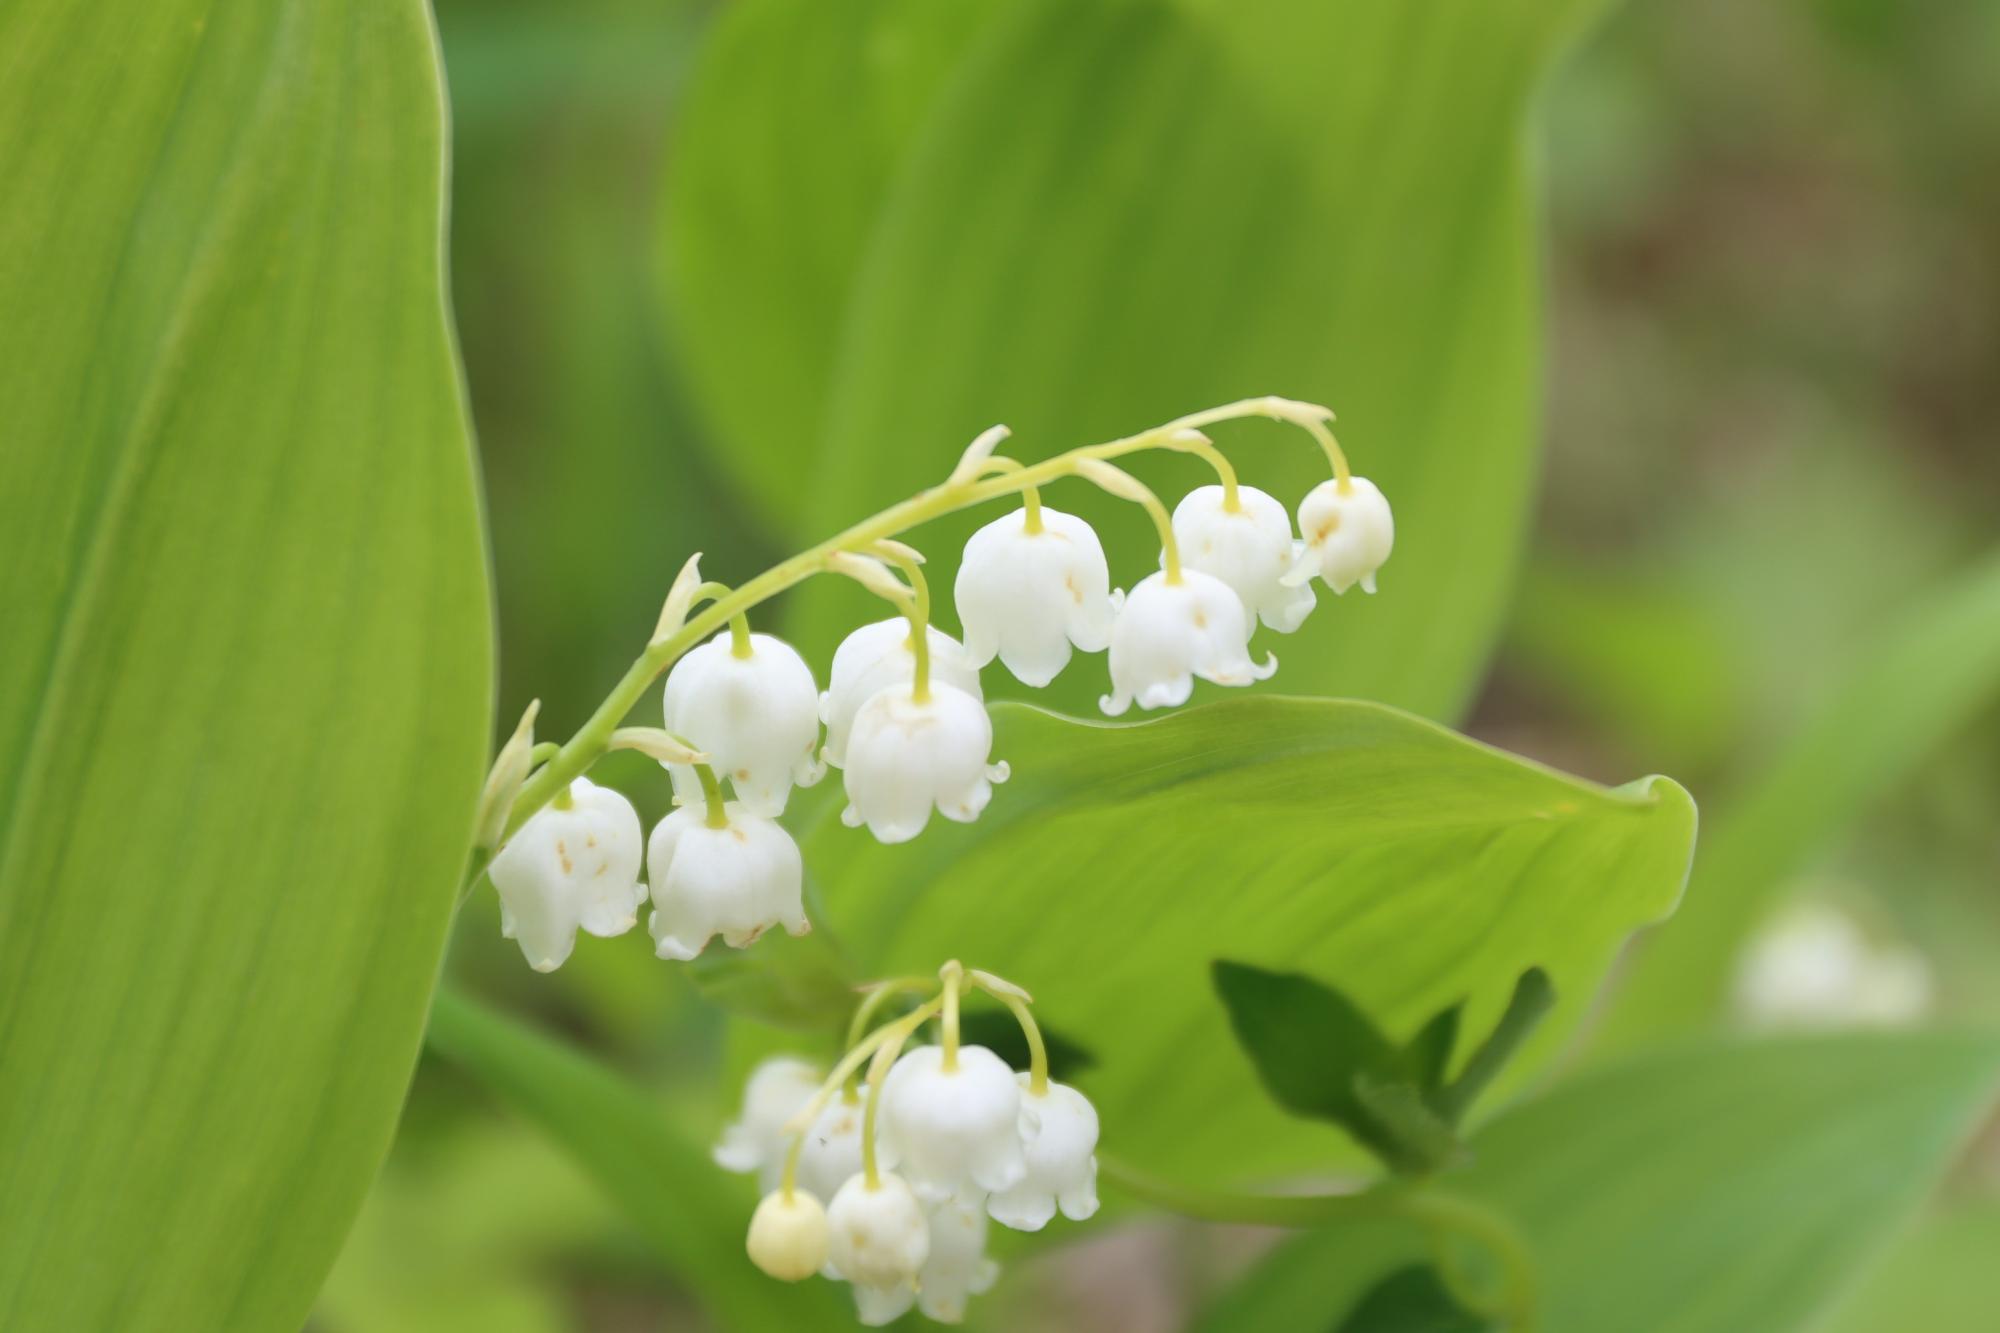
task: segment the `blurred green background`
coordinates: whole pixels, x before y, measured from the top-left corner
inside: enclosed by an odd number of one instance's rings
[[[1540,497],[1496,657],[1466,722],[1472,734],[1598,780],[1671,772],[1716,815],[1911,609],[1990,552],[2000,531],[2000,3],[1914,5],[1864,0],[1643,0],[1612,9],[1567,59],[1540,107],[1548,345]],[[538,696],[544,736],[572,730],[626,666],[684,555],[700,549],[711,577],[740,577],[824,533],[783,529],[718,467],[664,267],[679,109],[715,9],[668,0],[439,0],[454,123],[453,294],[486,478],[498,589],[503,724]],[[426,1058],[393,1156],[324,1294],[314,1325],[329,1332],[701,1328],[701,1318],[616,1212],[556,1150],[450,1069]],[[1778,910],[1828,904],[1881,948],[1921,954],[1928,1019],[2000,1016],[2000,711],[1988,703],[1789,880]],[[581,941],[575,962],[548,978],[523,969],[483,893],[463,911],[446,968],[459,983],[652,1077],[666,1113],[705,1141],[731,1108],[719,1016],[635,939]],[[1040,1256],[1008,1285],[1009,1327],[1174,1329],[1233,1265],[1232,1252],[1153,1226],[1085,1231],[1090,1280],[1072,1253]],[[1845,1333],[1989,1327],[1961,1276],[2000,1241],[2000,1132],[1970,1152],[1934,1212],[1854,1303]],[[633,762],[611,773],[646,808],[664,808],[664,782]]]

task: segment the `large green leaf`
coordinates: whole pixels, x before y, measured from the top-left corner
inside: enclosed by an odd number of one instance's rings
[[[674,183],[683,216],[728,208],[727,222],[678,235],[681,272],[715,274],[715,292],[678,310],[690,342],[714,363],[702,380],[714,417],[761,424],[762,441],[725,436],[732,456],[754,448],[785,509],[828,529],[932,482],[976,431],[1005,420],[1026,455],[1116,435],[1218,401],[1271,392],[1325,400],[1340,410],[1355,457],[1396,502],[1400,544],[1377,599],[1347,598],[1285,644],[1292,689],[1380,698],[1435,715],[1456,711],[1472,689],[1505,600],[1533,474],[1539,339],[1524,117],[1540,72],[1575,20],[1571,1],[1375,4],[1282,0],[1187,4],[1023,0],[978,34],[936,94],[918,134],[873,137],[867,171],[787,171],[796,161],[851,159],[849,117],[791,115],[781,137],[760,105],[770,79],[704,79]],[[1309,447],[1266,426],[1227,433],[1251,481],[1294,503],[1325,467]],[[724,51],[731,68],[810,66],[831,43],[821,24],[778,20],[774,10]],[[1066,488],[1057,503],[1087,513],[1109,532],[1122,582],[1153,563],[1150,533],[1137,513]],[[851,589],[811,588],[796,626],[820,650],[865,612]],[[767,265],[762,232],[832,218],[809,276]],[[839,62],[861,104],[902,95],[900,77]],[[880,7],[841,9],[862,49],[894,28]],[[973,517],[924,538],[944,581]],[[1081,672],[1056,684],[1057,704],[1083,707],[1094,687]],[[1201,477],[1187,461],[1147,470],[1160,483],[1182,488]],[[809,500],[803,454],[812,439],[821,449]],[[736,187],[741,179],[786,182],[761,194]],[[886,188],[884,149],[904,148]]]
[[[628,1212],[672,1271],[728,1329],[824,1328],[843,1321],[844,1300],[831,1285],[816,1280],[791,1286],[765,1277],[751,1265],[742,1243],[754,1203],[753,1192],[715,1166],[705,1149],[672,1131],[660,1106],[612,1072],[557,1041],[516,1024],[448,990],[439,995],[431,1020],[429,1043],[438,1054],[459,1065],[571,1152],[591,1177]]]
[[[1814,1327],[1912,1213],[2000,1091],[2000,1040],[1989,1036],[1924,1035],[1823,1039],[1686,1050],[1591,1075],[1498,1118],[1473,1143],[1476,1161],[1449,1184],[1497,1205],[1519,1223],[1537,1259],[1548,1333],[1641,1329],[1649,1333],[1782,1333]],[[1211,1311],[1204,1329],[1336,1327],[1365,1280],[1423,1252],[1417,1239],[1388,1226],[1329,1229],[1291,1241]]]
[[[1688,862],[1695,813],[1684,791],[1664,778],[1607,791],[1513,758],[1391,709],[1364,703],[1249,696],[1135,725],[1084,724],[1014,704],[996,707],[996,750],[1014,769],[976,825],[936,825],[913,843],[886,847],[831,822],[807,839],[807,859],[823,893],[814,937],[758,944],[774,986],[795,954],[816,965],[834,948],[859,975],[931,970],[950,956],[1009,976],[1036,994],[1040,1016],[1089,1048],[1098,1063],[1082,1077],[1123,1157],[1193,1178],[1242,1178],[1320,1168],[1342,1150],[1339,1130],[1287,1117],[1265,1098],[1209,987],[1209,962],[1220,957],[1329,979],[1395,1041],[1407,1041],[1431,1016],[1462,1001],[1458,1063],[1495,1026],[1523,972],[1540,965],[1563,997],[1588,997],[1624,936],[1674,907]]]
[[[1767,915],[1787,877],[1807,867],[1873,802],[1890,790],[1948,735],[2000,691],[2000,556],[1995,554],[1931,594],[1859,660],[1734,802],[1721,802],[1724,811],[1698,857],[1693,901],[1671,930],[1644,941],[1600,1038],[1608,1046],[1699,1028],[1716,1020],[1728,997],[1733,967],[1745,938]]]
[[[0,599],[9,620],[0,665],[0,1227],[0,1326],[23,1329],[296,1329],[386,1149],[415,1054],[467,841],[488,726],[491,631],[472,460],[441,285],[443,122],[432,34],[418,0],[219,6],[198,0],[78,5],[29,0],[0,9],[0,422]]]
[[[1915,1328],[1927,1333],[1988,1333],[1994,1322],[1993,1263],[2000,1250],[2000,1196],[1947,1201],[1901,1238],[1828,1327],[1835,1333],[1902,1333]]]

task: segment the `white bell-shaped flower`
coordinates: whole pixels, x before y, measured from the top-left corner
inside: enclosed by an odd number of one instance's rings
[[[534,814],[492,860],[487,870],[500,898],[502,935],[516,940],[530,965],[540,972],[552,971],[570,957],[578,928],[602,937],[618,936],[633,926],[647,890],[639,881],[644,836],[634,807],[619,793],[578,776],[568,788],[569,808],[547,806]]]
[[[1070,660],[1073,645],[1084,652],[1102,651],[1108,644],[1115,606],[1105,555],[1095,532],[1081,518],[1043,507],[1038,530],[1031,530],[1027,509],[1002,516],[978,530],[967,543],[953,589],[968,653],[975,666],[983,666],[998,655],[1010,672],[1029,686],[1046,686]]]
[[[818,1090],[824,1072],[815,1065],[796,1057],[778,1056],[764,1059],[752,1071],[745,1085],[743,1103],[737,1119],[726,1126],[711,1155],[717,1164],[730,1172],[759,1174],[763,1191],[775,1189],[790,1142],[784,1127]],[[831,1186],[824,1192],[813,1190],[822,1198],[831,1197]]]
[[[736,798],[756,813],[774,816],[783,812],[793,785],[810,786],[825,772],[814,757],[819,742],[818,692],[809,667],[793,647],[770,635],[751,633],[749,656],[735,656],[731,633],[725,632],[686,653],[671,669],[664,690],[664,727],[708,755],[717,775],[730,779]],[[678,803],[696,805],[702,797],[693,768],[669,764]]]
[[[1365,478],[1353,476],[1345,487],[1335,479],[1317,485],[1300,504],[1298,518],[1304,549],[1286,581],[1303,585],[1317,574],[1337,595],[1358,582],[1366,593],[1375,593],[1375,572],[1388,560],[1394,544],[1394,523],[1389,503],[1378,488]]]
[[[797,1170],[797,1183],[820,1197],[830,1199],[846,1180],[862,1169],[863,1160],[861,1131],[864,1123],[864,1106],[858,1098],[851,1103],[843,1096],[837,1096],[825,1107],[806,1130]]]
[[[865,825],[884,844],[913,839],[928,823],[932,809],[956,822],[972,822],[985,807],[991,797],[991,784],[1007,780],[1007,765],[988,763],[993,737],[991,723],[983,703],[965,691],[933,679],[925,699],[916,699],[910,689],[898,684],[879,691],[857,711],[847,743],[845,785],[849,802],[842,819],[850,828]]]
[[[939,1323],[956,1324],[963,1321],[969,1296],[989,1290],[997,1279],[1000,1266],[986,1254],[987,1217],[977,1206],[957,1199],[938,1204],[930,1213],[930,1254],[918,1277],[917,1305],[923,1314]]]
[[[1293,538],[1290,515],[1279,501],[1259,489],[1239,485],[1237,509],[1225,508],[1225,490],[1220,484],[1198,487],[1183,498],[1173,513],[1172,524],[1185,566],[1217,577],[1236,591],[1250,613],[1281,634],[1295,631],[1317,601],[1309,583],[1287,584],[1284,580],[1297,561],[1300,547]]]
[[[1248,656],[1250,624],[1243,600],[1224,581],[1196,569],[1183,567],[1179,582],[1169,582],[1165,573],[1150,574],[1133,589],[1120,612],[1111,637],[1109,663],[1113,692],[1099,701],[1103,712],[1114,717],[1125,712],[1135,699],[1143,709],[1173,706],[1187,702],[1195,675],[1221,685],[1238,686],[1269,678],[1277,668],[1276,657],[1268,655],[1261,667]]]
[[[775,924],[793,935],[804,935],[810,928],[802,906],[803,871],[800,851],[790,835],[774,821],[731,801],[725,808],[728,821],[720,828],[710,828],[705,804],[685,806],[662,819],[652,833],[647,852],[654,910],[649,924],[659,958],[689,960],[700,954],[710,938],[719,933],[731,948],[744,948]]]
[[[916,1279],[929,1256],[930,1229],[924,1209],[908,1183],[896,1173],[884,1171],[873,1188],[860,1172],[840,1186],[827,1208],[830,1236],[828,1264],[833,1275],[854,1284],[858,1308],[863,1322],[873,1325],[888,1323],[910,1307]]]
[[[1040,1230],[1059,1209],[1071,1220],[1084,1221],[1098,1210],[1095,1151],[1099,1135],[1099,1118],[1089,1101],[1077,1090],[1052,1081],[1041,1095],[1033,1093],[1029,1074],[1021,1074],[1021,1131],[1027,1170],[1020,1181],[1008,1190],[992,1193],[986,1206],[993,1219],[1016,1230]]]
[[[826,1211],[815,1196],[801,1189],[788,1193],[775,1189],[762,1199],[752,1218],[746,1240],[746,1252],[760,1270],[777,1279],[790,1282],[800,1281],[820,1271],[827,1261],[830,1237]]]
[[[898,1167],[922,1199],[934,1203],[975,1190],[998,1192],[1009,1190],[1023,1179],[1026,1169],[1020,1130],[1021,1095],[1012,1069],[989,1049],[975,1045],[960,1046],[954,1069],[945,1069],[942,1047],[933,1045],[915,1048],[899,1058],[883,1086],[879,1148],[884,1160]]]
[[[828,690],[820,696],[820,718],[827,725],[822,757],[834,767],[844,767],[849,734],[856,714],[872,696],[893,685],[906,685],[914,679],[915,662],[908,620],[900,616],[858,627],[843,640],[833,655]],[[978,668],[970,662],[958,641],[934,627],[927,627],[931,681],[955,687],[975,699],[983,698]]]

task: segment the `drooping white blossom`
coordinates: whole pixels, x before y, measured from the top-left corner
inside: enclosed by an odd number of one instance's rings
[[[654,829],[647,851],[654,909],[649,925],[659,957],[686,961],[699,955],[711,937],[720,934],[731,948],[744,948],[776,924],[795,936],[811,929],[803,910],[803,867],[799,850],[789,833],[774,821],[731,801],[725,808],[727,819],[723,828],[710,828],[705,803],[685,806],[664,818]]]
[[[845,785],[849,801],[842,820],[851,827],[866,825],[879,841],[893,843],[911,840],[927,825],[932,809],[957,822],[972,822],[990,801],[992,783],[1006,781],[1007,765],[989,763],[993,730],[982,701],[957,688],[933,679],[925,699],[916,699],[910,689],[896,684],[878,691],[856,713],[847,743]]]
[[[711,1155],[726,1170],[739,1173],[759,1173],[761,1190],[768,1192],[776,1187],[789,1142],[784,1126],[805,1105],[819,1087],[824,1071],[810,1062],[791,1056],[774,1056],[759,1062],[745,1082],[742,1107],[736,1120],[726,1126]],[[837,1180],[826,1191],[813,1190],[820,1198],[829,1198]]]
[[[849,734],[856,714],[869,699],[891,685],[906,685],[914,679],[915,664],[908,619],[899,616],[859,627],[843,639],[832,659],[828,690],[820,696],[820,717],[827,727],[822,756],[833,767],[844,767]],[[934,627],[927,627],[931,682],[955,687],[975,699],[983,698],[978,668],[970,662],[958,641]]]
[[[963,1322],[969,1297],[989,1290],[997,1279],[1000,1266],[986,1254],[987,1217],[976,1205],[960,1200],[948,1200],[933,1207],[930,1214],[930,1253],[918,1277],[917,1305],[924,1315],[938,1322],[952,1324]]]
[[[1095,1151],[1099,1134],[1099,1120],[1093,1106],[1078,1090],[1051,1081],[1042,1094],[1033,1093],[1029,1074],[1019,1074],[1021,1090],[1021,1130],[1026,1166],[1022,1179],[1011,1188],[993,1193],[986,1203],[993,1220],[1018,1230],[1041,1230],[1059,1209],[1070,1220],[1085,1221],[1097,1211]]]
[[[1243,601],[1228,584],[1197,569],[1183,567],[1179,582],[1170,582],[1164,572],[1149,575],[1131,591],[1119,613],[1111,635],[1109,663],[1113,692],[1099,701],[1103,712],[1114,717],[1125,712],[1135,699],[1145,709],[1181,705],[1190,697],[1194,675],[1222,685],[1239,686],[1270,678],[1278,664],[1272,655],[1260,667],[1248,655],[1250,624]]]
[[[1010,672],[1029,686],[1045,686],[1065,667],[1074,648],[1091,653],[1106,648],[1116,605],[1103,549],[1093,529],[1079,517],[1042,507],[1037,526],[1026,509],[1002,516],[978,530],[966,545],[955,583],[955,603],[964,629],[966,650],[974,666],[982,666],[998,655]]]
[[[550,972],[570,957],[579,928],[602,937],[614,937],[633,927],[646,890],[639,882],[643,836],[635,808],[619,793],[578,776],[568,787],[568,809],[551,804],[536,812],[494,857],[487,871],[500,897],[502,934],[517,941],[531,967]]]
[[[1219,485],[1204,485],[1187,494],[1173,512],[1172,525],[1185,565],[1220,579],[1236,592],[1250,613],[1272,629],[1285,634],[1296,630],[1317,602],[1309,583],[1287,584],[1284,580],[1300,556],[1300,545],[1293,539],[1290,515],[1278,500],[1255,487],[1238,486],[1238,508],[1227,509],[1225,489]]]
[[[774,816],[783,812],[793,785],[810,786],[825,772],[815,758],[819,737],[819,696],[809,667],[796,651],[780,639],[759,632],[749,635],[749,656],[736,656],[731,633],[725,632],[686,653],[671,669],[664,690],[664,727],[709,756],[717,776],[729,778],[736,798],[753,812]],[[698,805],[702,794],[693,768],[670,764],[678,803]]]
[[[797,1183],[823,1198],[830,1198],[847,1179],[862,1169],[863,1161],[861,1133],[864,1121],[864,1106],[858,1097],[852,1102],[838,1095],[820,1113],[805,1133],[797,1170]]]
[[[1394,523],[1389,503],[1372,481],[1355,475],[1345,484],[1331,479],[1315,487],[1299,505],[1299,530],[1306,546],[1286,581],[1302,584],[1319,575],[1337,595],[1358,582],[1366,593],[1375,593],[1375,573],[1389,559],[1394,543]]]
[[[826,1211],[816,1196],[803,1190],[773,1190],[763,1198],[753,1215],[746,1241],[746,1249],[755,1266],[770,1276],[785,1281],[801,1281],[819,1272],[828,1260],[830,1236]]]
[[[879,1150],[884,1161],[896,1166],[925,1201],[935,1203],[972,1190],[1002,1192],[1020,1183],[1026,1171],[1020,1128],[1021,1094],[1013,1072],[994,1052],[978,1044],[959,1047],[955,1068],[945,1069],[942,1048],[931,1044],[911,1050],[900,1056],[883,1086]]]
[[[908,1183],[896,1173],[884,1171],[872,1187],[860,1172],[839,1187],[827,1209],[830,1237],[828,1265],[831,1274],[853,1284],[861,1321],[873,1326],[888,1323],[910,1307],[917,1278],[929,1256],[930,1229],[924,1208]]]

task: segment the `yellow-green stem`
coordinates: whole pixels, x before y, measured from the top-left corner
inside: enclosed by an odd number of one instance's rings
[[[871,985],[858,1005],[849,1026],[844,1046],[852,1048],[859,1042],[868,1025],[886,1002],[895,995],[927,991],[937,984],[935,978],[920,975],[891,978]],[[851,1099],[855,1084],[851,1073],[842,1092]]]
[[[919,703],[928,701],[930,694],[930,650],[928,640],[928,629],[931,611],[930,589],[919,562],[906,553],[889,546],[871,547],[873,553],[895,565],[909,582],[913,595],[906,610],[910,626],[909,646],[913,657],[912,698]]]
[[[942,1072],[951,1073],[957,1070],[960,1035],[960,1001],[963,979],[963,969],[957,960],[950,960],[939,970],[942,984],[941,1055],[940,1067]]]
[[[1015,1016],[1030,1050],[1030,1092],[1037,1097],[1046,1095],[1049,1082],[1048,1062],[1044,1040],[1027,1002],[1021,996],[991,991]]]
[[[729,822],[724,799],[719,782],[711,766],[706,764],[694,764],[694,768],[703,793],[706,809],[706,826],[712,829],[722,829],[727,827]]]
[[[867,1188],[871,1191],[881,1187],[877,1149],[877,1127],[884,1086],[890,1069],[914,1027],[904,1027],[894,1035],[883,1040],[874,1054],[869,1066],[867,1099],[863,1115],[862,1136],[863,1171]]]
[[[1020,494],[1023,501],[1023,532],[1028,535],[1038,535],[1044,531],[1040,489],[1032,484],[1021,488]],[[986,461],[982,475],[989,473],[1009,473],[1021,471],[1023,465],[1013,458],[995,457]]]
[[[1241,511],[1239,484],[1236,472],[1232,464],[1212,442],[1195,432],[1189,432],[1187,437],[1173,447],[1179,450],[1191,454],[1207,462],[1217,475],[1223,491],[1222,507],[1225,512],[1236,513]]]

